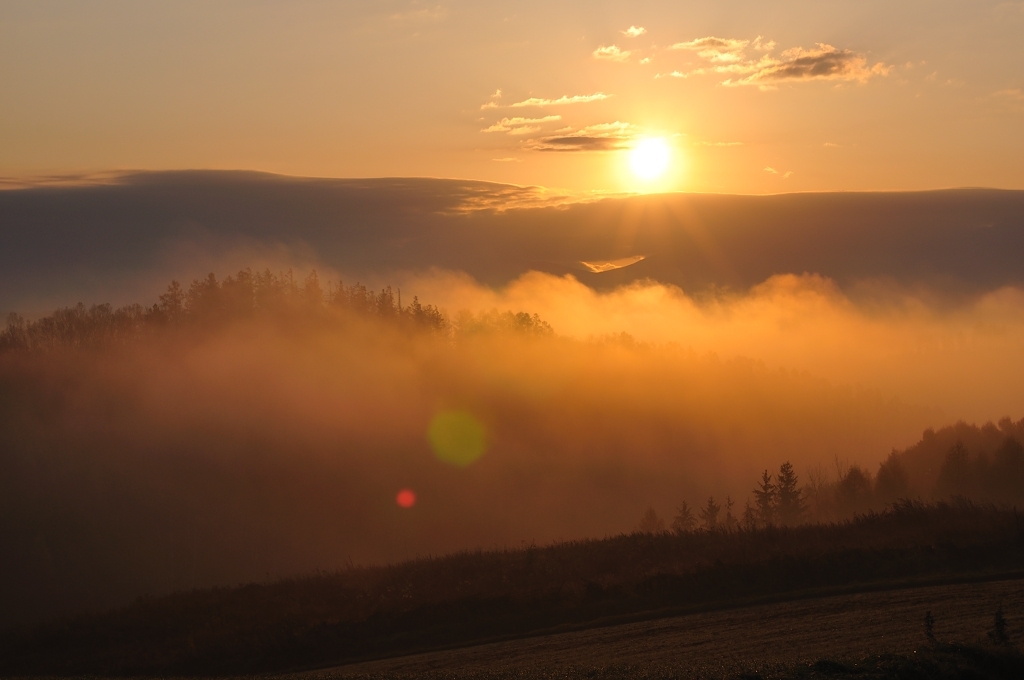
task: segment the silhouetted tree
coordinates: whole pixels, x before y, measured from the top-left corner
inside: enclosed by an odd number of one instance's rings
[[[185,294],[177,280],[172,280],[165,293],[160,295],[158,307],[161,312],[166,315],[167,319],[172,322],[177,322],[181,317],[184,311],[184,306]]]
[[[886,460],[880,463],[878,472],[875,479],[875,496],[883,503],[890,504],[898,499],[905,498],[909,495],[909,477],[901,462],[898,453],[893,449]]]
[[[720,505],[715,502],[713,497],[709,497],[707,503],[700,511],[700,518],[703,530],[712,531],[718,527],[718,516],[721,509]]]
[[[1005,502],[1011,502],[1021,499],[1024,494],[1024,448],[1015,437],[1011,436],[1006,438],[995,454],[987,475],[988,479],[986,486],[991,496],[998,500]]]
[[[305,280],[302,287],[302,295],[307,305],[311,308],[319,309],[323,305],[324,295],[316,270],[314,268],[310,273]]]
[[[648,534],[664,533],[665,529],[664,521],[657,515],[653,508],[649,508],[641,518],[638,528],[638,532]]]
[[[750,503],[748,499],[745,503],[744,511],[741,520],[743,529],[747,531],[751,531],[757,528],[757,515],[754,507]]]
[[[775,485],[775,500],[776,518],[782,525],[791,526],[797,524],[802,518],[804,511],[804,503],[798,485],[798,478],[793,469],[792,465],[787,461],[780,468]]]
[[[1009,645],[1010,640],[1007,630],[1007,624],[1001,603],[995,612],[993,620],[993,628],[988,631],[988,637],[993,644],[1001,646]]]
[[[205,323],[209,323],[223,318],[222,292],[214,274],[210,272],[203,280],[194,279],[185,296],[185,306],[189,315]]]
[[[724,505],[725,515],[723,522],[723,528],[728,532],[734,532],[738,527],[739,523],[732,511],[733,506],[734,508],[734,501],[732,501],[730,496],[728,495]]]
[[[678,510],[676,517],[673,519],[672,526],[673,531],[679,534],[693,531],[696,527],[696,520],[691,509],[684,500]]]
[[[868,509],[871,499],[872,485],[869,475],[857,465],[852,465],[837,484],[837,500],[842,513],[847,515],[862,512]]]
[[[28,340],[27,325],[25,319],[19,314],[12,312],[7,315],[7,324],[5,329],[0,335],[0,351],[8,351],[19,350],[28,348]]]
[[[957,441],[947,453],[937,481],[937,491],[944,496],[967,495],[973,485],[973,470],[970,463],[969,453],[961,441]]]
[[[763,473],[759,486],[752,492],[754,493],[757,519],[761,526],[771,526],[774,522],[775,496],[775,486],[772,482],[772,477],[766,469]]]

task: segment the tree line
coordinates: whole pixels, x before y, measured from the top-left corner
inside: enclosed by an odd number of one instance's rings
[[[764,469],[740,513],[735,510],[735,501],[728,495],[722,502],[711,496],[700,506],[692,507],[684,500],[668,525],[653,509],[648,509],[641,518],[637,530],[642,533],[713,531],[750,531],[770,527],[841,521],[913,500],[950,498],[995,503],[1009,507],[1024,501],[1024,450],[1015,431],[1024,429],[1024,418],[1017,424],[1004,418],[1001,431],[1009,432],[992,452],[981,449],[971,453],[959,438],[944,454],[932,453],[933,463],[939,472],[933,482],[925,480],[913,485],[906,461],[919,453],[920,444],[903,452],[892,451],[873,475],[861,466],[836,464],[835,478],[827,479],[821,468],[810,471],[807,483],[802,485],[791,463],[784,462],[775,475]],[[937,434],[930,430],[925,433],[924,440],[940,437],[947,430],[963,429],[966,425],[960,423]]]
[[[6,327],[0,334],[0,352],[16,350],[42,351],[61,348],[98,347],[135,340],[169,328],[194,329],[217,327],[244,320],[263,319],[298,325],[325,323],[357,317],[381,321],[407,329],[445,335],[468,335],[489,332],[513,332],[541,335],[553,335],[552,327],[535,314],[491,311],[476,315],[462,311],[453,322],[435,305],[421,303],[417,295],[403,304],[401,290],[387,286],[376,292],[359,283],[347,286],[343,282],[322,284],[315,269],[300,282],[291,271],[275,274],[268,269],[257,273],[248,268],[219,280],[211,273],[185,287],[174,279],[153,305],[130,304],[115,309],[110,304],[78,305],[60,309],[33,322],[16,313],[8,314]]]

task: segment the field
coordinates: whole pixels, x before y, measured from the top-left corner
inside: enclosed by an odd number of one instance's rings
[[[426,672],[487,677],[538,677],[549,673],[631,675],[633,666],[647,673],[728,675],[762,666],[785,672],[825,659],[838,664],[889,653],[901,663],[916,663],[915,649],[956,669],[968,664],[1019,663],[1011,644],[1019,635],[1024,599],[1024,537],[1016,511],[962,502],[927,506],[909,502],[844,523],[787,528],[624,535],[601,540],[452,555],[226,589],[199,590],[139,601],[123,609],[71,619],[7,635],[0,651],[0,675],[229,676],[316,671],[340,676],[417,677]],[[1001,607],[1007,621],[999,646],[980,648]],[[924,618],[929,610],[934,615],[934,645],[925,636]]]
[[[986,638],[996,607],[1003,606],[1013,642],[1024,636],[1024,580],[1009,580],[923,587],[805,599],[687,615],[549,635],[346,666],[291,677],[308,679],[448,677],[473,678],[571,677],[668,677],[683,678],[728,677],[759,671],[765,676],[809,669],[824,658],[837,662],[832,667],[820,663],[816,671],[842,676],[842,665],[859,666],[857,676],[865,671],[861,660],[879,655],[928,656],[933,652],[922,625],[929,610],[935,618],[934,634],[941,643],[969,645]]]
[[[533,678],[664,678],[689,679],[708,678],[767,679],[800,678],[1018,678],[1024,670],[1024,659],[1016,649],[1024,634],[1024,575],[1009,578],[940,585],[909,587],[789,600],[545,634],[310,671],[258,676],[283,680],[403,680],[408,678],[494,680]],[[1005,612],[1009,642],[996,647],[989,638],[997,608]],[[933,640],[929,640],[924,620],[929,613],[934,617]]]

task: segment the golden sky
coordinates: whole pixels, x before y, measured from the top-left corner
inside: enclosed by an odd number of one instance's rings
[[[588,191],[674,190],[746,193],[829,190],[901,190],[961,186],[1024,187],[1024,2],[922,0],[631,2],[436,0],[190,2],[5,0],[0,5],[0,175],[8,178],[139,169],[249,169],[296,175],[345,177],[420,176],[469,178]],[[670,155],[666,173],[645,181],[630,169],[630,149],[648,137],[664,139]]]

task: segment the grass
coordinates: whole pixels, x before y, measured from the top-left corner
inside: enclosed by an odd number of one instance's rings
[[[885,513],[867,515],[846,523],[730,533],[636,534],[542,547],[462,553],[376,568],[359,568],[260,585],[193,591],[138,602],[126,608],[6,635],[0,656],[0,675],[80,674],[128,675],[264,673],[315,667],[618,622],[797,597],[896,587],[916,583],[979,579],[1024,570],[1024,541],[1014,511],[966,503],[929,505],[904,503]],[[969,653],[937,647],[931,662],[941,671],[943,663],[974,663]],[[793,668],[794,677],[844,677],[823,675],[824,670]],[[885,673],[897,660],[877,660],[874,672]],[[993,652],[992,661],[1017,658],[1005,650]]]

